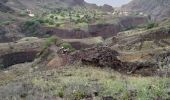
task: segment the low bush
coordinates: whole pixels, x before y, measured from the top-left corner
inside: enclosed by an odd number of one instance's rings
[[[46,42],[45,43],[44,48],[47,48],[53,44],[55,44],[56,43],[58,39],[57,38],[52,36],[52,37],[47,38]]]
[[[61,24],[60,23],[56,23],[55,25],[56,27],[60,27]]]
[[[4,65],[2,64],[0,64],[0,69],[3,69],[4,67]]]
[[[62,98],[64,97],[64,91],[60,91],[59,93],[58,91],[58,96]]]
[[[39,29],[41,25],[40,21],[34,20],[29,20],[31,21],[27,21],[21,26],[22,28],[22,32],[27,33],[25,34],[30,35],[33,36],[31,35],[37,36],[35,35],[40,34]]]
[[[46,22],[44,21],[46,20],[40,19],[35,20],[42,24]]]
[[[12,22],[10,21],[2,21],[4,22],[0,22],[0,25],[8,25]]]
[[[58,20],[58,17],[55,17],[55,20]]]
[[[21,11],[18,15],[22,17],[27,16],[27,13],[25,11]]]
[[[45,23],[49,23],[51,21],[49,19],[45,19]]]
[[[85,98],[86,95],[87,94],[81,91],[77,91],[72,94],[75,100],[81,100]]]
[[[50,20],[49,25],[54,25],[54,23],[55,22],[51,21]]]
[[[146,27],[147,29],[151,29],[155,27],[158,27],[159,26],[158,23],[157,23],[151,22],[153,23],[149,23]]]
[[[54,17],[54,15],[52,15],[49,17],[53,19]]]
[[[74,51],[75,50],[72,46],[71,44],[67,43],[63,43],[59,46],[62,47],[65,49],[69,49],[70,51]]]

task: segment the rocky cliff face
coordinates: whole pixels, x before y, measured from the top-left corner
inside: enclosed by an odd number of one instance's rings
[[[116,24],[105,24],[91,25],[89,29],[90,34],[93,36],[101,36],[105,38],[107,38],[117,34],[119,32],[125,30],[130,29],[137,26],[148,22],[148,21],[147,17],[124,17],[126,18],[122,18],[118,19],[121,20]]]
[[[170,15],[170,0],[134,0],[132,1],[128,4],[123,6],[122,8],[125,10],[137,12],[141,12],[145,13],[149,15],[151,15],[152,18],[157,20],[161,20],[169,17]]]

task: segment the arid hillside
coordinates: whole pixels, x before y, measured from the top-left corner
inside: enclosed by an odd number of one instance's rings
[[[87,3],[83,0],[0,0],[0,100],[170,100],[170,33],[169,4],[170,4],[169,0],[134,0],[121,8],[114,8],[109,5],[97,6],[97,4],[93,4]]]
[[[168,0],[134,0],[129,3],[130,4],[125,5],[122,7],[124,10],[138,12],[142,12],[147,14],[150,15],[152,19],[161,20],[168,18],[170,15],[170,1]]]

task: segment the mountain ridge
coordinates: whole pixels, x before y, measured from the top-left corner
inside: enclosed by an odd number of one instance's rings
[[[127,11],[138,12],[142,12],[147,14],[150,15],[153,20],[162,20],[168,18],[170,15],[170,0],[135,0],[131,1],[131,2],[127,4],[122,6],[122,9]]]
[[[77,6],[90,8],[95,9],[100,9],[104,11],[112,11],[113,9],[113,7],[108,5],[98,6],[95,4],[88,3],[83,0],[47,0],[49,1],[43,0],[4,0],[0,1],[0,3],[4,6],[6,6],[12,9],[17,10],[29,9],[34,10],[38,10],[45,7],[46,6],[54,8],[58,8],[60,7],[64,8],[68,8]]]

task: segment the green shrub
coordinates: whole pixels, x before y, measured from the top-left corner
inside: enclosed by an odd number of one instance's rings
[[[72,94],[73,95],[75,100],[80,100],[84,99],[86,95],[84,94],[86,93],[79,91],[77,91]]]
[[[135,26],[130,26],[126,28],[125,27],[124,31],[130,30],[135,28]]]
[[[76,50],[70,45],[72,44],[67,43],[63,43],[59,46],[62,47],[65,49],[68,49],[72,51]]]
[[[39,21],[35,20],[29,20],[31,21],[27,21],[23,24],[22,29],[23,32],[30,35],[36,35],[42,33],[38,31],[39,28],[41,24]]]
[[[26,21],[24,24],[25,27],[27,28],[38,25],[39,23],[40,25],[40,22],[36,20],[29,20],[31,21]]]
[[[54,25],[54,23],[53,22],[49,22],[49,25]]]
[[[54,21],[53,20],[49,20],[49,25],[54,25]]]
[[[46,18],[45,23],[49,23],[50,22],[48,18],[47,20]]]
[[[12,22],[10,21],[3,21],[5,22],[0,22],[0,25],[8,25]]]
[[[3,69],[4,67],[4,65],[2,64],[0,64],[0,69]]]
[[[27,13],[25,11],[21,11],[18,15],[22,17],[27,16]]]
[[[78,14],[77,13],[76,17],[80,18],[80,15]]]
[[[58,20],[58,17],[55,17],[55,20]]]
[[[61,16],[64,17],[66,15],[63,13],[61,13]]]
[[[160,26],[157,24],[159,23],[156,23],[152,22],[154,23],[149,23],[146,28],[148,29],[152,29],[152,28]]]
[[[56,27],[60,27],[60,23],[56,23],[55,25]]]
[[[75,20],[75,22],[76,24],[81,23],[84,21],[82,19],[79,19]]]
[[[38,19],[35,21],[37,21],[42,24],[46,22],[42,19]]]
[[[65,49],[73,47],[68,43],[63,43],[62,42],[61,47],[65,48]]]
[[[58,39],[57,38],[52,36],[52,37],[47,38],[47,40],[46,40],[44,48],[47,48],[53,44],[55,44],[56,43]]]
[[[54,15],[52,15],[49,17],[53,19],[54,17]]]
[[[62,98],[64,97],[64,91],[60,91],[59,93],[58,91],[58,96]]]

